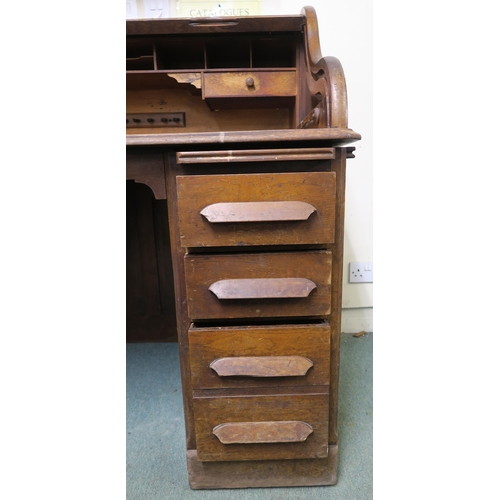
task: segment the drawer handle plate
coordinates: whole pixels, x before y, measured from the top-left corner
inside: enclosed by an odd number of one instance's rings
[[[301,278],[258,278],[254,279],[227,279],[218,281],[210,285],[209,290],[215,294],[218,299],[271,299],[294,298],[306,298],[316,288],[316,284],[309,279]]]
[[[224,444],[241,444],[303,442],[313,431],[312,426],[302,421],[273,421],[269,422],[249,422],[227,423],[221,424],[215,427],[212,432]]]
[[[247,222],[290,221],[300,221],[307,220],[311,214],[315,212],[316,208],[307,203],[299,201],[274,201],[272,202],[248,202],[218,203],[207,206],[200,212],[210,223]]]
[[[235,376],[262,377],[282,377],[305,376],[308,370],[313,366],[313,362],[307,358],[302,356],[250,356],[246,357],[229,357],[216,359],[210,364],[210,368],[214,370],[220,377]]]

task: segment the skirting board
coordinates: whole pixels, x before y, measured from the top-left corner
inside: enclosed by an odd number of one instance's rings
[[[328,451],[328,458],[318,459],[278,460],[256,461],[226,462],[202,462],[198,460],[196,450],[187,450],[187,460],[189,481],[191,489],[213,489],[236,488],[267,487],[316,486],[337,484],[338,445],[330,445]]]
[[[357,333],[361,331],[373,332],[373,307],[365,307],[361,308],[342,308],[341,333]]]

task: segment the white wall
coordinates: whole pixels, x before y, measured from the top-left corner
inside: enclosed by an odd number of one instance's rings
[[[174,2],[170,0],[126,0],[126,19],[149,18],[163,18],[174,17],[170,15],[170,4]],[[176,12],[174,8],[172,12]]]
[[[349,113],[349,127],[362,135],[362,140],[354,144],[356,148],[355,159],[349,159],[347,163],[344,262],[343,306],[342,331],[352,333],[362,330],[373,331],[373,284],[369,283],[348,284],[348,262],[359,261],[373,261],[373,172],[372,165],[373,147],[372,102],[373,98],[372,63],[372,0],[311,0],[310,4],[307,0],[262,0],[261,9],[262,15],[289,15],[299,14],[305,5],[311,5],[315,8],[318,18],[321,48],[323,56],[335,56],[342,62],[347,82]],[[175,16],[175,0],[170,0],[170,14]],[[148,0],[126,0],[137,5]],[[376,280],[376,271],[374,266],[374,275]]]

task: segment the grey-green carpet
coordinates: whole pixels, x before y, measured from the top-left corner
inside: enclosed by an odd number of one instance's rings
[[[372,388],[373,376],[373,333],[368,333],[355,339],[352,334],[342,334],[341,341],[339,404],[339,452],[338,483],[334,486],[216,490],[190,490],[188,483],[185,453],[185,436],[178,350],[178,343],[127,344],[127,500],[263,500],[311,500],[318,499],[371,500],[373,488],[372,432],[373,398]]]

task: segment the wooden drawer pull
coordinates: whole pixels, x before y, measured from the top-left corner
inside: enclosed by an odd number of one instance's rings
[[[275,421],[271,422],[248,422],[228,423],[220,424],[213,429],[213,434],[217,436],[221,443],[226,444],[240,444],[271,443],[304,442],[313,431],[313,428],[309,424],[299,421]]]
[[[196,27],[219,27],[234,26],[239,25],[237,21],[228,20],[224,20],[220,19],[216,21],[213,21],[209,20],[205,21],[200,19],[201,20],[193,21],[189,22],[189,26]]]
[[[303,298],[308,297],[312,290],[316,288],[316,284],[310,280],[303,278],[258,278],[254,279],[228,279],[218,281],[209,286],[209,290],[215,294],[218,299],[264,299],[297,298]]]
[[[280,377],[305,376],[308,370],[313,366],[313,362],[307,358],[302,356],[250,356],[246,357],[229,357],[217,359],[209,365],[220,377],[235,376],[262,377]]]
[[[199,213],[212,223],[245,222],[289,221],[300,221],[307,220],[316,208],[307,203],[299,201],[275,201],[273,202],[248,202],[218,203],[207,206]]]

